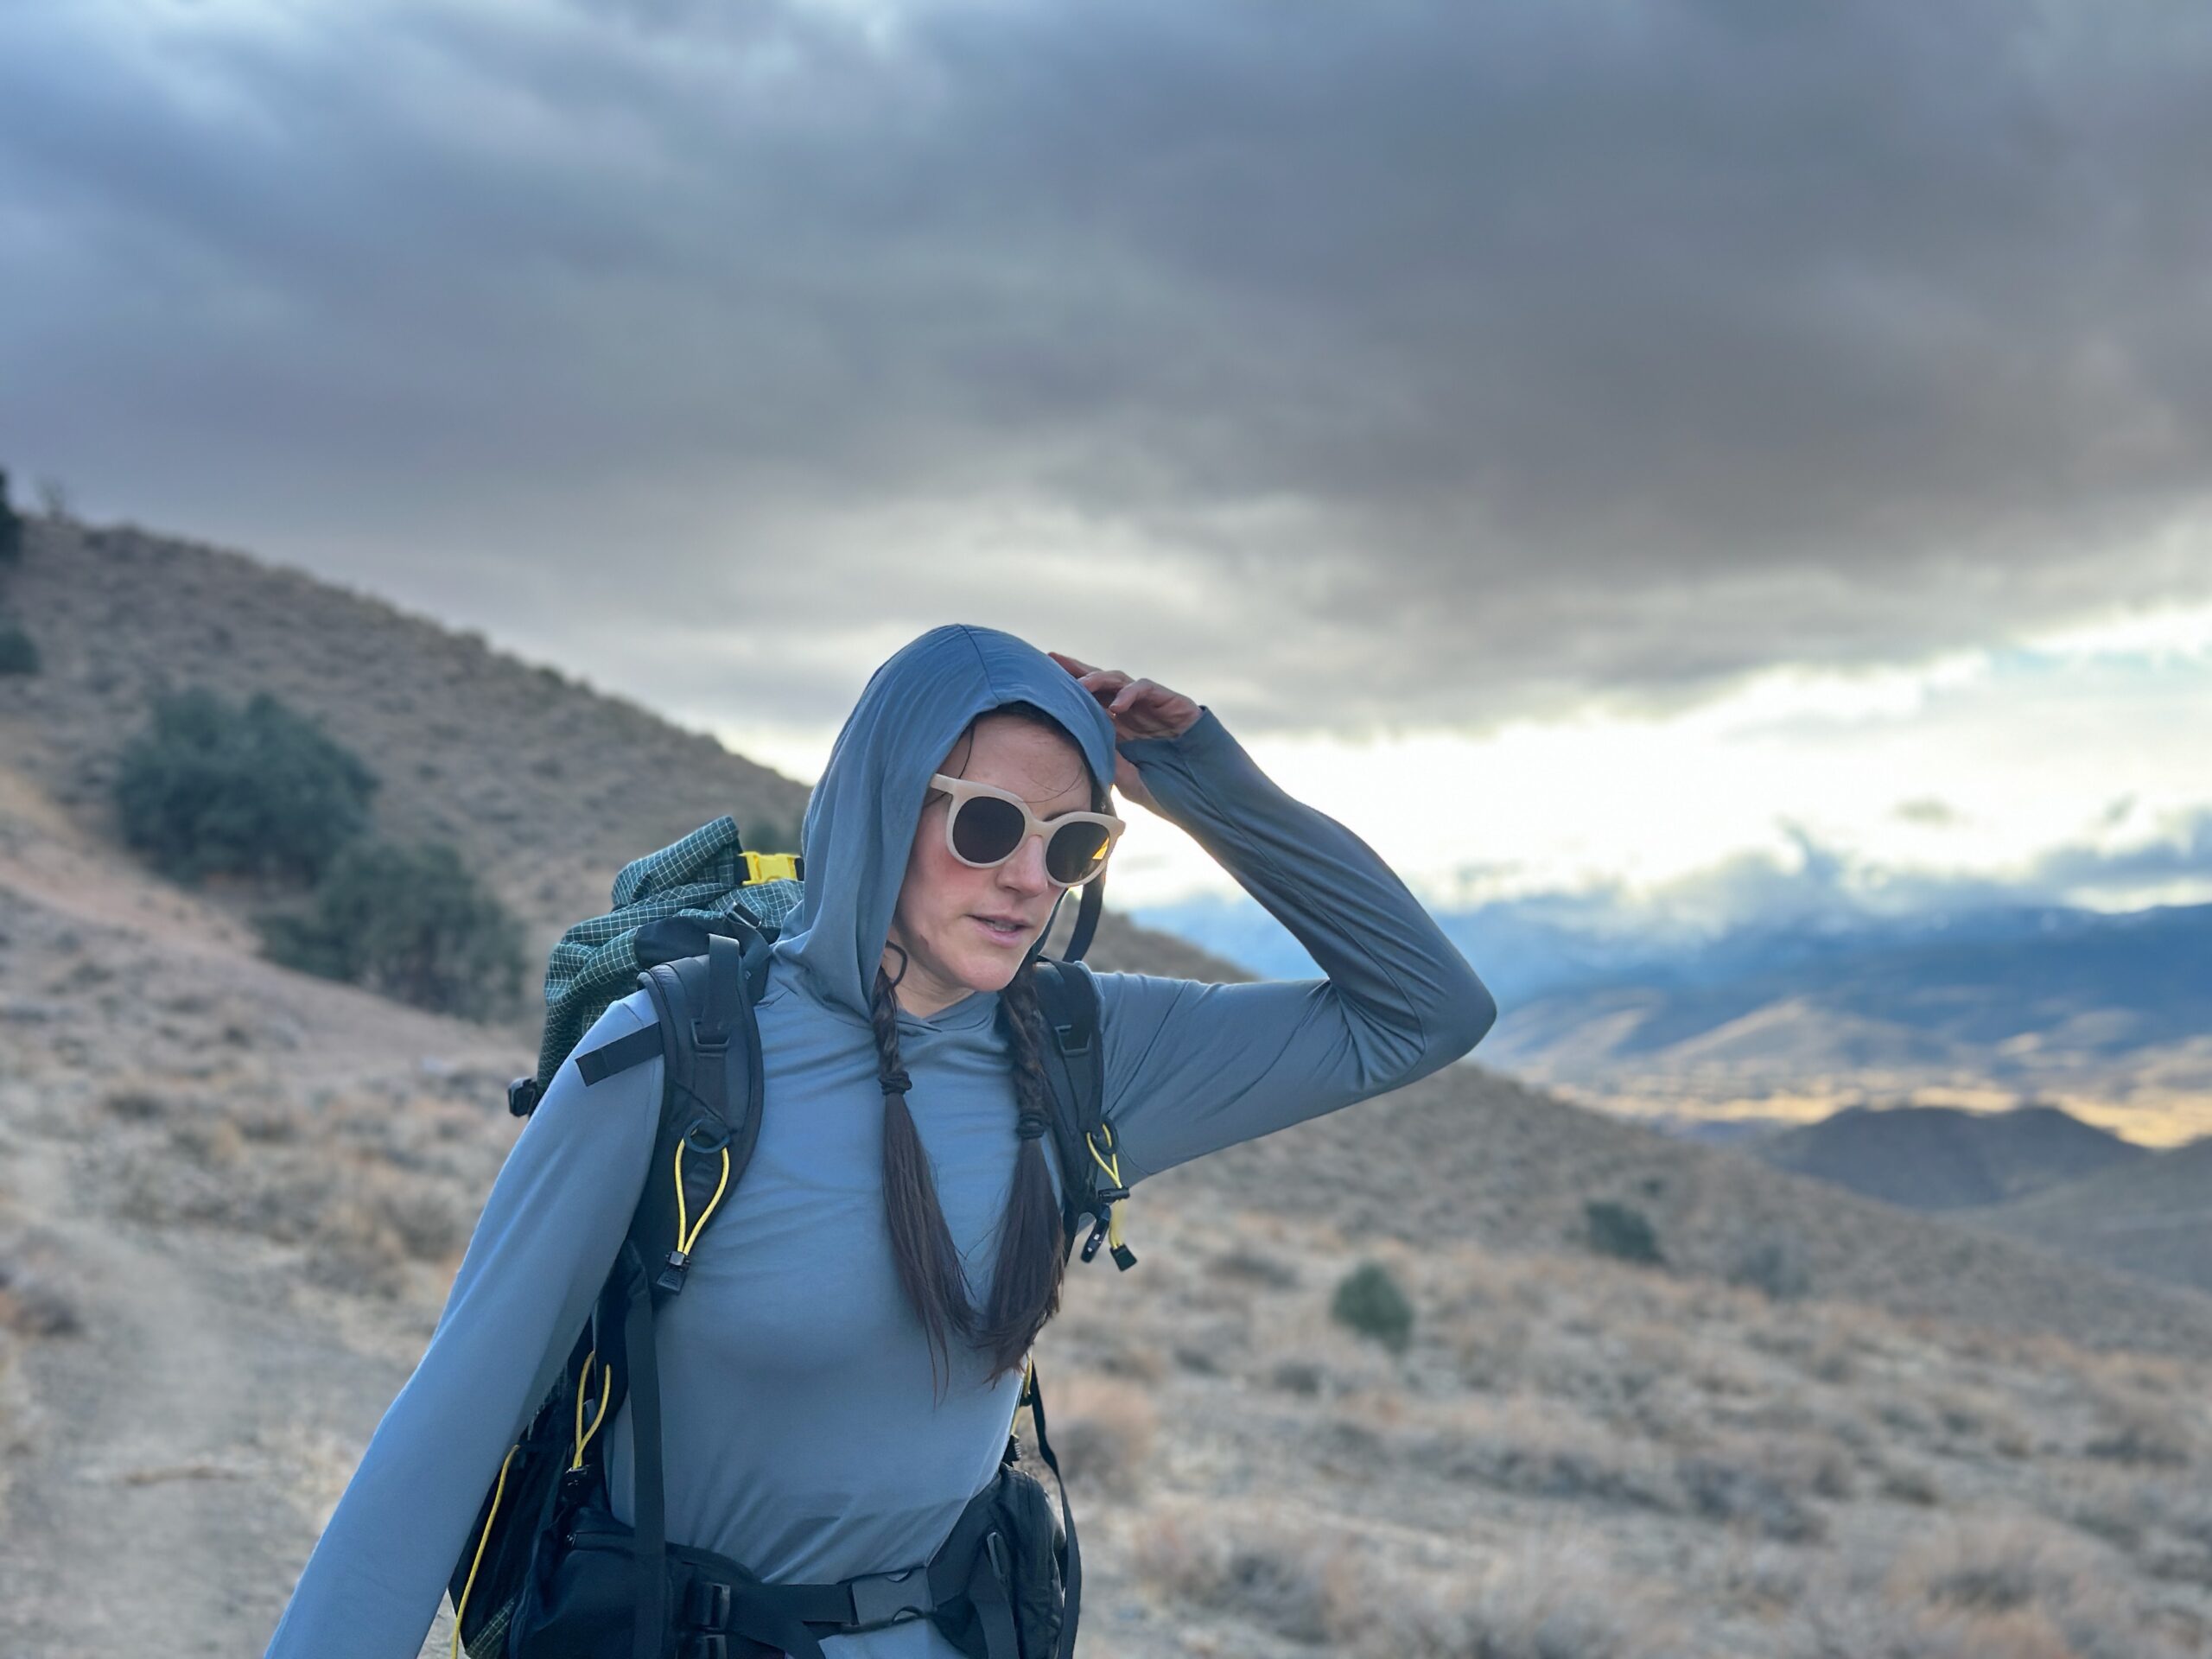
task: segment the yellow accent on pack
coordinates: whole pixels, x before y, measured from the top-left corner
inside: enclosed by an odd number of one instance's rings
[[[682,1166],[683,1154],[689,1145],[688,1141],[678,1141],[674,1159],[674,1176],[677,1215],[677,1252],[687,1258],[711,1215],[726,1192],[731,1172],[731,1158],[726,1146],[721,1149],[721,1170],[716,1190],[696,1224],[689,1224]]]
[[[570,1468],[575,1470],[582,1469],[585,1448],[603,1423],[611,1397],[611,1370],[601,1366],[602,1388],[596,1410],[588,1429],[583,1423],[584,1402],[589,1393],[588,1380],[595,1357],[595,1349],[588,1352],[580,1374],[575,1404],[575,1452]]]
[[[519,1443],[510,1450],[502,1464],[484,1529],[480,1539],[461,1598],[454,1609],[451,1659],[459,1659],[461,1652],[461,1632],[462,1618],[499,1507],[512,1459],[521,1448]]]
[[[1103,1122],[1096,1134],[1104,1134],[1108,1149],[1107,1154],[1102,1157],[1092,1134],[1086,1134],[1086,1145],[1094,1160],[1107,1175],[1114,1186],[1120,1188],[1123,1184],[1118,1172],[1118,1153],[1115,1148],[1113,1134],[1110,1125]],[[1117,1199],[1109,1202],[1108,1236],[1109,1249],[1118,1253],[1125,1247],[1122,1230],[1122,1214],[1124,1200]]]
[[[743,854],[747,868],[745,885],[777,880],[797,880],[800,879],[797,855],[791,854],[764,854],[746,850]]]

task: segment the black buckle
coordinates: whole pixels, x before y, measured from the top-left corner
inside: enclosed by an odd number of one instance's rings
[[[679,1249],[670,1251],[664,1266],[654,1281],[654,1287],[671,1294],[679,1293],[683,1287],[690,1257],[687,1253]]]
[[[710,1631],[718,1631],[727,1625],[732,1605],[732,1586],[717,1581],[694,1580],[687,1588],[683,1623]]]
[[[1090,1039],[1086,1033],[1079,1044],[1075,1040],[1078,1027],[1075,1024],[1055,1024],[1052,1027],[1057,1045],[1064,1056],[1073,1058],[1087,1055],[1090,1050]]]
[[[854,1608],[853,1630],[862,1630],[927,1616],[936,1609],[925,1567],[917,1566],[897,1573],[875,1574],[847,1581]]]

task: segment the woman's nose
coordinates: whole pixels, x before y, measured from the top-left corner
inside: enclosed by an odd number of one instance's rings
[[[1046,869],[1044,836],[1037,834],[1027,836],[1019,849],[1001,868],[1010,884],[1027,893],[1037,893],[1048,890],[1053,886]]]

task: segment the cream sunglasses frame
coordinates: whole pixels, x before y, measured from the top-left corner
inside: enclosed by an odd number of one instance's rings
[[[960,863],[973,868],[994,868],[1014,856],[1032,836],[1043,836],[1049,849],[1051,836],[1060,828],[1073,823],[1092,823],[1104,827],[1108,841],[1079,881],[1060,882],[1046,867],[1046,879],[1063,889],[1084,885],[1103,873],[1127,822],[1113,815],[1077,810],[1064,813],[1049,819],[1039,817],[1022,798],[1010,791],[984,783],[936,773],[930,778],[930,788],[951,797],[945,820],[946,848]],[[963,803],[977,796],[986,796],[1013,804],[1025,818],[1024,834],[1003,858],[981,864],[961,854],[954,842],[953,824]]]

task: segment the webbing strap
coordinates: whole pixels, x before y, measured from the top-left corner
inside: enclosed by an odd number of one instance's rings
[[[779,1586],[755,1583],[731,1586],[731,1606],[724,1626],[729,1632],[774,1646],[790,1659],[827,1659],[817,1637]]]
[[[594,1085],[615,1074],[660,1056],[664,1048],[658,1024],[644,1027],[575,1058],[578,1071],[586,1085]]]
[[[1033,1355],[1029,1373],[1029,1405],[1036,1430],[1039,1453],[1053,1477],[1058,1491],[1067,1546],[1067,1564],[1064,1590],[1063,1615],[1055,1659],[1072,1659],[1081,1597],[1081,1561],[1075,1526],[1068,1500],[1065,1481],[1051,1446],[1041,1395],[1041,1386]]]
[[[735,939],[711,934],[707,939],[709,965],[704,1010],[693,1023],[692,1033],[698,1048],[707,1051],[717,1050],[728,1044],[739,1021],[747,1013],[742,999],[743,967],[741,944]]]
[[[645,1268],[633,1243],[626,1241],[622,1255],[627,1305],[624,1323],[624,1351],[633,1439],[633,1558],[636,1569],[632,1659],[664,1659],[669,1624],[666,1604],[665,1520],[659,1391],[652,1299]]]
[[[1075,927],[1062,959],[1068,962],[1077,962],[1083,958],[1095,934],[1103,908],[1103,893],[1106,874],[1102,870],[1084,886]]]
[[[1085,1136],[1103,1120],[1103,1060],[1095,988],[1083,969],[1048,959],[1039,962],[1033,975],[1039,1006],[1050,1033],[1042,1052],[1057,1107],[1053,1126],[1061,1168],[1063,1220],[1071,1253],[1076,1236],[1075,1217],[1095,1207],[1096,1178]]]
[[[968,1597],[983,1630],[988,1659],[1020,1659],[1018,1637],[1005,1576],[1008,1570],[1007,1550],[1001,1535],[995,1529],[987,1534],[976,1551],[967,1586]]]

